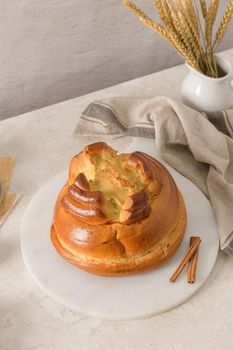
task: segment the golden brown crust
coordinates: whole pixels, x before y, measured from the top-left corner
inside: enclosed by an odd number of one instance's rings
[[[126,224],[130,224],[134,223],[139,222],[144,219],[149,215],[151,211],[151,207],[149,203],[146,203],[146,204],[137,210],[121,210],[119,218],[119,222]]]
[[[74,183],[76,186],[77,187],[82,190],[86,191],[90,191],[90,185],[84,173],[80,173],[76,178],[75,182]]]
[[[136,167],[138,166],[141,168],[144,180],[151,180],[154,178],[153,173],[153,165],[148,160],[145,155],[141,152],[134,152],[129,156],[127,164],[132,167]]]
[[[76,183],[74,183],[74,184],[68,187],[68,195],[75,201],[79,202],[80,204],[86,206],[84,205],[100,206],[103,200],[103,197],[101,192],[99,191],[93,191],[83,190],[76,186]]]
[[[88,219],[89,223],[96,224],[101,224],[107,222],[108,220],[107,218],[100,207],[96,207],[96,206],[92,207],[88,207],[84,205],[80,204],[77,207],[77,202],[73,200],[70,196],[66,195],[62,198],[61,203],[65,212],[70,214],[80,220],[86,221]]]
[[[51,239],[58,252],[73,264],[92,273],[108,276],[130,274],[157,266],[168,259],[175,251],[183,239],[187,221],[184,201],[173,179],[165,167],[156,160],[141,152],[116,156],[116,152],[106,145],[102,143],[88,146],[78,155],[71,160],[69,178],[60,193],[56,203],[51,231]],[[108,171],[111,176],[107,176]]]
[[[135,211],[141,208],[147,204],[148,200],[148,196],[145,190],[143,189],[127,197],[122,207],[122,210],[128,210]]]
[[[106,276],[118,276],[134,274],[157,267],[166,262],[175,252],[181,244],[186,228],[187,221],[185,208],[183,205],[183,211],[180,217],[180,220],[177,224],[176,228],[167,235],[167,240],[166,238],[159,244],[155,245],[146,253],[135,259],[120,259],[118,258],[114,264],[105,260],[95,259],[89,260],[89,261],[82,259],[82,256],[72,254],[72,253],[62,246],[57,237],[54,226],[51,227],[51,239],[58,253],[71,263],[86,271],[97,275]],[[180,200],[183,201],[181,194]]]

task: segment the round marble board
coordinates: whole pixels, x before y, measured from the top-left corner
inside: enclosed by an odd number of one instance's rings
[[[215,263],[219,247],[217,228],[210,204],[204,195],[189,181],[166,164],[184,196],[188,215],[188,227],[183,241],[180,247],[172,258],[162,266],[151,271],[132,276],[122,277],[99,277],[83,271],[70,264],[58,255],[50,241],[50,227],[55,201],[59,191],[66,181],[67,171],[60,173],[43,186],[30,202],[24,214],[21,229],[21,248],[25,263],[35,280],[46,293],[71,308],[86,314],[107,319],[134,319],[147,317],[167,311],[179,305],[189,298],[201,287],[208,277]],[[196,282],[192,284],[187,283],[185,271],[174,284],[170,282],[169,278],[179,263],[189,244],[190,235],[199,235],[203,239],[200,248]],[[155,148],[153,140],[137,139],[124,151],[141,150],[151,155],[155,154]]]

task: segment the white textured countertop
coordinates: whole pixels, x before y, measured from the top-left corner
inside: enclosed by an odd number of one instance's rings
[[[182,305],[167,313],[147,319],[134,321],[107,321],[86,316],[65,307],[44,294],[37,286],[25,268],[20,251],[20,224],[24,210],[35,193],[45,182],[68,166],[68,160],[77,152],[77,146],[84,143],[73,134],[81,112],[90,101],[115,95],[142,96],[164,95],[179,98],[180,84],[185,74],[185,66],[178,67],[141,78],[110,88],[42,109],[0,122],[0,154],[14,156],[17,161],[11,188],[22,197],[0,231],[0,350],[52,350],[77,349],[120,350],[118,349],[151,350],[163,349],[170,350],[210,350],[233,350],[233,259],[220,252],[216,265],[208,281],[194,297]],[[233,59],[233,50],[224,53],[226,57]]]

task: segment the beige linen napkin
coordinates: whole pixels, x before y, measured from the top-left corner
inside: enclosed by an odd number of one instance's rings
[[[9,157],[0,157],[0,226],[8,215],[15,204],[18,198],[16,194],[10,194],[8,193],[10,182],[12,177],[13,169],[15,161],[13,158]]]
[[[177,101],[164,97],[157,97],[149,99],[143,99],[123,97],[117,97],[94,102],[86,108],[82,115],[76,131],[79,135],[87,136],[94,135],[131,136],[155,138],[157,148],[165,161],[198,186],[205,195],[209,198],[214,210],[219,232],[221,249],[230,255],[233,255],[233,138],[233,111],[225,111],[206,116]]]

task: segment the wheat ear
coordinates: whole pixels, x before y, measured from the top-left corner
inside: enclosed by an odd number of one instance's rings
[[[233,9],[233,0],[230,0],[227,7],[224,15],[223,18],[222,18],[216,33],[214,44],[214,47],[220,43],[223,37],[230,22],[232,17]]]
[[[187,15],[186,17],[186,11],[184,5],[181,1],[177,0],[176,3],[177,9],[178,14],[184,34],[187,38],[190,47],[195,55],[195,58],[199,56],[198,52],[201,48],[200,41],[200,35],[199,30],[195,27],[193,23]]]
[[[166,6],[166,1],[156,0],[154,0],[154,4],[158,14],[160,18],[166,27],[167,28],[173,32],[177,32],[176,31],[171,20],[170,14]]]
[[[186,16],[191,20],[196,31],[198,31],[198,25],[199,25],[198,21],[198,17],[193,4],[193,0],[185,0],[181,2],[186,12]],[[178,2],[180,1],[178,0],[177,0]]]
[[[215,21],[219,4],[219,0],[211,0],[211,2],[208,8],[207,13],[205,19],[205,39],[207,44],[207,48],[210,52],[212,49],[212,35],[213,25]]]
[[[183,59],[185,59],[186,62],[194,68],[198,70],[200,70],[198,63],[192,52],[187,48],[185,46],[182,42],[181,43],[179,39],[175,34],[173,35],[172,35],[170,39],[172,43],[172,45],[178,52]]]
[[[188,44],[186,38],[184,38],[184,34],[185,34],[182,29],[181,26],[179,19],[178,12],[177,14],[177,9],[172,1],[168,0],[165,0],[164,2],[164,6],[167,6],[167,9],[170,15],[170,20],[173,25],[175,29],[175,33],[178,40],[184,45]]]
[[[170,42],[170,37],[166,28],[161,25],[150,18],[138,7],[132,2],[127,0],[123,0],[123,4],[128,7],[131,11],[135,13],[145,25],[149,27],[155,31],[166,40]]]
[[[206,18],[207,12],[207,8],[206,1],[204,0],[200,0],[200,4],[202,12],[203,18]]]
[[[155,31],[173,46],[178,52],[187,62],[188,63],[196,69],[199,69],[199,66],[198,66],[194,56],[193,55],[184,45],[184,44],[179,41],[179,39],[176,34],[172,32],[168,32],[168,30],[161,25],[150,18],[139,8],[132,2],[127,0],[123,0],[123,4],[126,6],[136,14],[140,19],[143,23]]]

